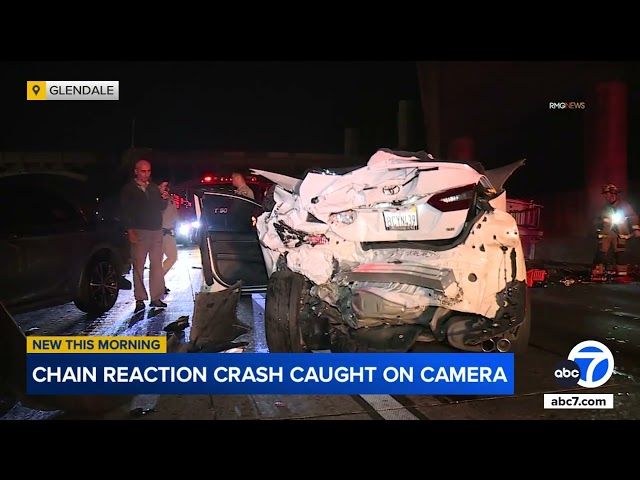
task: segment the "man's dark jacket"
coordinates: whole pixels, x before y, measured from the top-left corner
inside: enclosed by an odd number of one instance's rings
[[[123,188],[121,192],[122,218],[123,225],[125,229],[147,230],[162,230],[162,211],[166,208],[167,200],[163,200],[158,187],[155,183],[149,182],[145,192],[141,190],[134,179],[127,183]]]

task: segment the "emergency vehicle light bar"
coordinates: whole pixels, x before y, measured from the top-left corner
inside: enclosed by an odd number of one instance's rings
[[[201,179],[201,183],[214,183],[227,182],[231,182],[231,177],[219,177],[210,175],[206,175]],[[247,182],[253,182],[257,183],[258,181],[256,176],[246,177]]]

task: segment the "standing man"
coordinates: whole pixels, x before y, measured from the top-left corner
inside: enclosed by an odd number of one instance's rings
[[[169,195],[167,202],[167,207],[163,210],[162,223],[163,237],[162,246],[164,259],[162,264],[164,277],[167,273],[177,261],[178,254],[177,249],[177,244],[175,238],[175,231],[179,216],[174,197],[169,193],[170,182],[166,180],[159,183],[160,193],[167,192]],[[166,278],[164,289],[165,295],[171,291],[166,287]]]
[[[235,188],[235,194],[244,196],[249,198],[255,201],[255,195],[253,191],[247,184],[243,174],[239,172],[233,172],[231,177],[232,179],[232,183]]]
[[[145,307],[145,301],[149,299],[144,283],[144,268],[148,255],[150,264],[149,275],[150,307],[163,308],[168,305],[160,299],[164,294],[164,279],[162,267],[163,254],[162,245],[163,241],[162,218],[162,213],[167,204],[168,192],[161,192],[158,185],[150,181],[151,173],[151,163],[146,160],[138,160],[135,165],[134,173],[135,177],[122,188],[121,197],[123,216],[123,222],[131,244],[131,251],[133,267],[134,292],[136,303],[135,312],[143,311]]]
[[[626,241],[633,236],[640,237],[640,227],[638,216],[629,203],[619,198],[620,190],[615,184],[607,184],[603,186],[602,193],[605,197],[606,203],[601,212],[598,219],[598,248],[593,276],[597,278],[605,276],[605,262],[610,248],[613,248],[617,275],[621,277],[628,276],[628,267],[626,259]]]

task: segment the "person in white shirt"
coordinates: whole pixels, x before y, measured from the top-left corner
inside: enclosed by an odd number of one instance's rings
[[[172,268],[177,261],[178,256],[177,247],[177,243],[175,237],[175,231],[179,216],[173,195],[168,195],[167,207],[163,210],[162,219],[163,239],[162,246],[164,259],[162,263],[164,275]],[[160,190],[169,193],[170,182],[165,180],[159,183]],[[170,292],[165,283],[165,295]]]

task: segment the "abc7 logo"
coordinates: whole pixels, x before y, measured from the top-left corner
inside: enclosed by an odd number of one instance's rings
[[[596,388],[605,384],[613,375],[614,365],[613,355],[609,349],[601,343],[596,341],[585,341],[575,346],[568,355],[568,359],[562,361],[557,364],[553,372],[554,377],[558,385],[562,387],[574,387],[577,385],[586,388]]]

